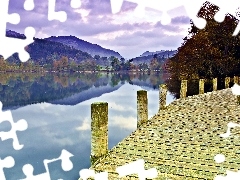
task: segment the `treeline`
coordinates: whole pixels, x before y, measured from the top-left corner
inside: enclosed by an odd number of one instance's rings
[[[232,36],[233,33],[239,21],[233,15],[227,14],[223,22],[219,23],[214,20],[214,15],[219,11],[218,7],[208,2],[206,2],[199,11],[198,16],[206,19],[207,23],[206,27],[204,29],[200,30],[193,24],[192,20],[190,21],[191,27],[187,36],[183,39],[184,41],[177,51],[176,55],[168,60],[168,71],[172,74],[172,78],[182,78],[186,79],[203,78],[210,79],[216,77],[222,77],[229,76],[240,75],[240,70],[239,72],[240,64],[240,35]]]
[[[119,59],[113,56],[109,57],[110,58],[102,57],[97,55],[92,59],[88,59],[78,62],[74,61],[71,57],[70,59],[66,56],[62,56],[59,60],[54,60],[51,62],[45,63],[31,59],[26,62],[21,62],[17,63],[7,60],[0,58],[0,71],[3,72],[44,72],[48,71],[61,72],[66,71],[70,72],[87,71],[105,71],[109,72],[124,71],[164,71],[164,60],[156,55],[154,57],[149,64],[145,63],[141,63],[137,65],[133,64],[131,59],[127,61],[123,58]],[[99,65],[99,61],[103,61],[105,63],[103,65]]]

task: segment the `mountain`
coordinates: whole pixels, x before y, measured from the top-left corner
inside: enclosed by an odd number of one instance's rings
[[[106,49],[96,44],[93,44],[86,41],[80,39],[74,36],[52,36],[50,37],[45,39],[49,41],[59,42],[72,47],[76,49],[78,49],[84,52],[86,52],[93,56],[98,55],[102,57],[109,57],[114,56],[120,59],[122,57],[119,53],[109,49]]]
[[[10,30],[7,29],[6,34],[7,37],[11,37],[21,39],[26,39],[26,36],[23,34],[18,33],[14,31]]]
[[[141,57],[144,56],[152,55],[166,52],[163,50],[160,51],[152,52],[147,51],[145,52],[141,55],[140,54]]]
[[[160,50],[162,51],[151,52],[147,51],[143,53],[143,54],[138,57],[132,58],[131,60],[133,64],[137,65],[141,63],[145,63],[149,64],[150,62],[154,57],[155,56],[163,60],[167,60],[166,59],[171,57],[175,55],[177,51],[175,50]]]
[[[119,53],[109,49],[105,49],[98,45],[89,43],[74,36],[60,36],[56,37],[52,36],[44,39],[34,38],[34,42],[25,47],[26,51],[30,54],[30,58],[34,61],[40,64],[51,64],[55,60],[59,60],[63,56],[67,56],[70,61],[74,61],[77,63],[88,60],[94,60],[94,55],[98,55],[102,57],[97,59],[96,63],[100,65],[109,65],[107,57],[114,56],[119,58],[123,57]],[[11,30],[6,30],[6,36],[16,38],[22,39],[26,39],[26,36]],[[15,63],[19,64],[21,62],[16,52],[15,54],[8,58],[8,62]]]
[[[69,60],[70,61],[74,61],[78,63],[88,60],[93,60],[93,57],[89,54],[80,50],[71,47],[58,42],[46,41],[48,40],[42,39],[34,38],[34,42],[25,47],[26,51],[30,54],[30,58],[35,62],[39,63],[40,65],[47,64],[52,64],[54,60],[58,60],[62,58],[63,56],[67,56]],[[16,62],[14,63],[20,63],[20,60],[17,54],[17,52],[7,59],[10,63]]]

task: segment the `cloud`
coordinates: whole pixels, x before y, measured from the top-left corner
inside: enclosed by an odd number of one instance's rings
[[[81,131],[90,130],[91,129],[90,120],[89,120],[86,118],[85,118],[81,126],[77,127],[76,130]]]
[[[171,22],[174,24],[189,24],[190,22],[190,18],[187,16],[180,16],[173,18]]]
[[[112,116],[111,118],[111,122],[110,120],[109,125],[113,126],[117,126],[123,128],[133,130],[135,130],[137,126],[137,117],[129,116],[131,117],[116,116]]]
[[[182,39],[187,35],[187,29],[189,26],[189,20],[184,9],[180,7],[170,11],[169,12],[172,18],[171,24],[163,26],[161,23],[161,18],[162,12],[146,8],[145,16],[142,18],[134,17],[134,10],[138,4],[124,1],[120,12],[112,15],[110,1],[108,0],[82,0],[82,5],[80,8],[76,9],[71,8],[69,0],[60,0],[56,1],[55,11],[66,11],[68,18],[66,22],[62,23],[56,20],[48,21],[47,13],[48,11],[48,0],[35,1],[35,9],[32,11],[25,11],[23,7],[24,0],[11,0],[9,11],[11,13],[19,13],[21,17],[21,22],[17,25],[8,24],[6,28],[23,33],[25,28],[29,26],[33,26],[37,30],[36,37],[43,38],[51,36],[72,35],[89,42],[103,46],[105,48],[111,49],[118,52],[127,59],[135,57],[147,50],[152,50],[177,49],[181,44]]]

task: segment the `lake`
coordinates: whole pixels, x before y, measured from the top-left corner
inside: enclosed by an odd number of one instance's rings
[[[159,106],[159,93],[158,86],[166,80],[165,74],[123,74],[89,73],[85,74],[79,73],[74,74],[42,74],[38,75],[34,74],[1,74],[0,81],[0,100],[3,105],[3,111],[11,110],[14,123],[23,118],[28,122],[28,128],[24,131],[17,131],[19,143],[25,146],[19,150],[14,149],[12,143],[12,139],[0,141],[0,158],[3,159],[8,156],[12,156],[15,161],[15,165],[11,168],[4,168],[5,176],[7,180],[25,179],[26,177],[23,172],[22,167],[26,164],[30,164],[34,167],[33,175],[43,174],[47,175],[46,168],[43,163],[43,159],[55,159],[59,157],[63,149],[73,155],[70,159],[73,164],[73,168],[69,171],[64,171],[61,166],[61,161],[57,160],[48,164],[49,173],[52,180],[62,179],[67,180],[77,180],[81,169],[90,167],[91,139],[91,104],[95,102],[108,102],[108,110],[109,114],[108,119],[108,149],[112,148],[127,136],[137,129],[137,90],[148,90],[148,108],[149,118],[157,113]],[[0,125],[0,131],[8,132],[11,128],[11,124],[7,121],[3,121]],[[174,97],[168,91],[167,98],[167,104],[173,101]]]

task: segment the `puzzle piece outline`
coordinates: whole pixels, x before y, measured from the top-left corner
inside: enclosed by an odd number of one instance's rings
[[[5,121],[9,122],[11,125],[11,130],[6,132],[2,131],[0,131],[0,139],[3,141],[10,139],[12,139],[13,140],[12,145],[13,143],[13,147],[15,150],[19,150],[22,149],[24,145],[21,145],[19,142],[17,135],[17,131],[24,131],[28,128],[28,124],[26,120],[22,119],[21,119],[16,122],[13,121],[13,119],[11,111],[4,111],[0,110],[0,123],[1,123]],[[0,100],[0,109],[2,109],[2,103]]]
[[[122,5],[124,1],[132,2],[137,4],[137,6],[134,11],[134,14],[139,17],[142,17],[145,13],[145,9],[146,7],[157,10],[162,12],[161,24],[165,25],[169,24],[171,22],[171,18],[167,12],[178,7],[184,6],[189,18],[192,19],[192,20],[194,24],[197,28],[201,29],[205,28],[207,22],[204,18],[198,17],[197,16],[198,13],[203,4],[207,1],[205,0],[200,0],[196,1],[195,0],[193,5],[192,0],[181,0],[183,1],[169,0],[168,2],[161,0],[144,0],[140,1],[136,0],[110,0],[113,15],[119,12],[120,12]],[[238,19],[236,15],[236,11],[240,6],[240,0],[232,0],[225,2],[227,1],[212,0],[208,0],[208,3],[209,2],[219,7],[220,9],[213,18],[218,22],[222,22],[224,20],[225,16],[227,13],[231,14]],[[233,36],[235,36],[239,33],[240,29],[240,23],[238,23],[233,34]],[[235,4],[239,4],[238,6]]]
[[[13,157],[12,156],[8,156],[3,159],[0,158],[0,179],[2,180],[6,180],[5,174],[4,173],[3,168],[11,168],[15,165],[15,161]]]
[[[26,37],[26,39],[21,39],[9,37],[6,37],[6,29],[7,23],[14,24],[19,24],[21,19],[18,13],[8,14],[9,0],[1,0],[0,3],[0,42],[4,42],[5,43],[0,43],[0,53],[5,59],[9,58],[12,54],[17,53],[18,53],[19,58],[22,62],[26,62],[30,57],[29,53],[25,50],[25,47],[35,41],[33,39],[36,32],[35,28],[29,26],[25,28],[25,32],[24,33]],[[49,21],[54,20],[58,20],[61,22],[63,22],[67,20],[67,15],[65,11],[61,11],[57,12],[55,10],[56,0],[48,0],[48,19]],[[23,5],[25,10],[29,11],[33,10],[35,6],[34,1],[35,0],[25,0]],[[70,4],[72,8],[79,8],[81,5],[81,0],[71,0]]]
[[[126,175],[137,174],[139,179],[140,180],[144,180],[147,178],[151,178],[149,179],[156,178],[157,178],[158,173],[156,168],[152,168],[147,170],[145,170],[144,165],[144,159],[139,159],[135,161],[134,161],[116,168],[117,173],[118,173],[120,178],[123,177],[128,176]],[[79,173],[80,179],[85,180],[86,180],[91,177],[94,177],[95,180],[108,180],[108,172],[105,172],[95,173],[95,171],[91,169],[83,169],[79,171]]]
[[[61,164],[63,170],[65,171],[69,171],[73,168],[73,164],[71,160],[70,161],[70,157],[71,157],[75,156],[66,150],[64,148],[58,158],[50,159],[44,159],[43,162],[46,172],[40,174],[34,175],[33,176],[34,167],[30,164],[25,164],[22,168],[22,170],[26,178],[19,180],[51,180],[50,175],[50,173],[48,165],[49,164],[56,161],[60,160],[62,161]]]

